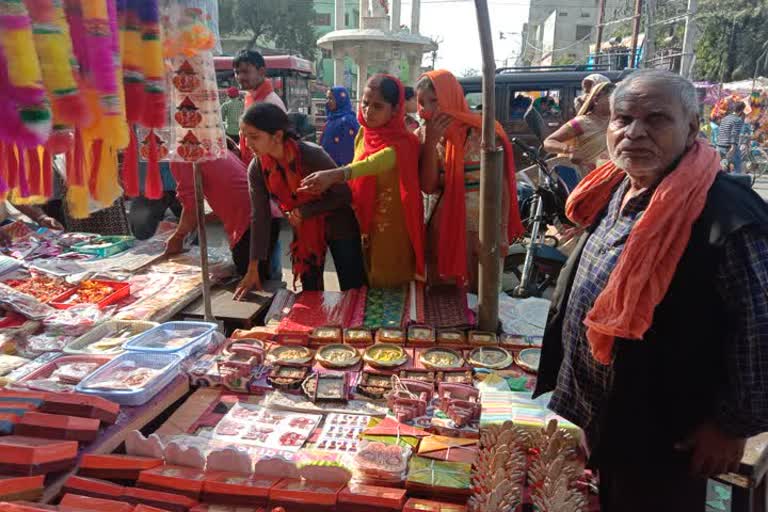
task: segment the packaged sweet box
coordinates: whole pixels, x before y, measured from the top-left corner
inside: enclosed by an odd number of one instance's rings
[[[100,422],[96,419],[33,412],[29,412],[17,422],[15,433],[22,436],[39,437],[50,439],[68,440],[82,442],[92,442],[98,435]]]
[[[401,511],[406,501],[406,491],[401,489],[371,485],[359,484],[350,484],[339,493],[337,510],[340,512],[378,512]]]
[[[78,444],[74,441],[62,441],[34,438],[15,435],[0,437],[0,472],[4,474],[23,475],[36,475],[65,470],[74,465],[77,454]]]
[[[125,489],[123,486],[107,481],[96,479],[86,478],[79,476],[73,475],[66,480],[63,487],[63,493],[68,493],[105,499],[119,499],[124,493]]]
[[[273,478],[227,472],[220,472],[207,475],[203,484],[202,499],[205,503],[228,505],[267,505],[269,498],[270,489],[279,482],[280,478]]]
[[[341,328],[337,327],[318,327],[312,331],[309,337],[310,346],[321,346],[327,344],[342,343],[343,339],[343,332]]]
[[[145,488],[176,493],[198,500],[201,494],[205,477],[205,473],[197,469],[188,467],[164,465],[140,472],[138,482],[138,486]]]
[[[142,471],[148,470],[163,465],[162,459],[155,458],[113,454],[101,455],[103,454],[85,454],[82,458],[78,470],[78,474],[82,476],[103,478],[111,480],[127,480],[136,481]]]
[[[471,476],[472,464],[456,462],[446,462],[418,456],[414,456],[409,460],[408,473],[406,480],[406,488],[410,492],[435,496],[443,496],[461,497],[471,495]]]
[[[91,497],[73,494],[66,494],[62,499],[59,506],[61,511],[96,512],[102,512],[106,511],[115,512],[133,512],[134,508],[131,504],[115,500]]]
[[[334,512],[336,508],[339,492],[344,488],[346,484],[318,483],[310,482],[303,480],[283,479],[270,489],[270,506],[281,506],[288,512]]]
[[[0,501],[10,501],[27,500],[34,501],[38,499],[42,496],[44,481],[44,475],[37,475],[35,476],[7,477],[0,477]]]
[[[187,512],[192,508],[199,504],[196,500],[179,494],[136,487],[127,487],[123,496],[123,500],[136,505],[142,504],[158,508],[172,512]]]
[[[105,424],[113,424],[117,420],[120,410],[120,406],[116,403],[97,396],[74,393],[47,393],[45,398],[39,409],[40,412],[73,416],[97,419]]]
[[[403,512],[466,512],[467,509],[465,505],[439,501],[416,498],[410,498],[406,503]]]

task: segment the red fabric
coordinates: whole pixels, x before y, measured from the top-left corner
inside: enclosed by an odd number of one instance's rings
[[[85,184],[84,173],[85,152],[83,143],[82,134],[79,129],[76,128],[75,133],[75,142],[71,167],[68,166],[67,180],[70,185],[81,186]],[[70,161],[69,154],[66,162]]]
[[[455,279],[460,283],[466,283],[468,279],[466,244],[466,217],[464,171],[464,150],[467,136],[465,127],[482,128],[482,116],[471,112],[467,104],[462,87],[453,75],[447,70],[437,70],[426,73],[432,82],[438,99],[439,111],[447,114],[456,119],[445,133],[446,145],[445,180],[442,201],[440,232],[452,236],[441,236],[436,250],[438,271],[441,278]],[[504,152],[504,165],[510,202],[509,207],[507,235],[509,242],[522,235],[524,230],[519,214],[514,159],[514,154],[509,140],[502,126],[496,122],[496,135],[501,140]]]
[[[26,151],[27,153],[29,164],[30,190],[30,194],[33,196],[40,196],[43,192],[42,188],[41,163],[40,156],[37,148],[31,148]]]
[[[53,156],[48,149],[45,149],[43,155],[43,195],[47,198],[51,198],[53,195],[53,161],[52,163]]]
[[[610,364],[615,337],[634,340],[641,340],[651,324],[654,311],[666,294],[680,259],[688,244],[693,224],[699,217],[705,205],[708,192],[718,173],[720,160],[717,151],[699,140],[688,151],[675,170],[662,179],[654,192],[647,210],[632,228],[624,249],[605,287],[584,320],[593,356],[602,364]],[[566,212],[570,219],[582,226],[592,225],[609,202],[616,188],[625,176],[625,172],[608,162],[586,176],[568,198]]]
[[[271,80],[265,79],[259,87],[255,90],[248,92],[245,96],[244,106],[246,110],[255,103],[264,101],[274,90]],[[247,147],[245,138],[242,132],[240,134],[239,147],[242,161],[247,165],[251,162],[253,155],[249,148]]]
[[[16,157],[13,145],[6,143],[0,143],[0,144],[4,149],[5,157],[4,162],[6,170],[6,180],[10,189],[16,188],[18,184],[18,161]]]
[[[280,162],[267,155],[259,157],[261,168],[269,193],[277,202],[281,210],[285,214],[305,204],[317,200],[317,195],[304,192],[297,192],[300,187],[301,180],[309,174],[302,167],[300,150],[297,142],[292,139],[286,139],[284,146],[284,161]],[[291,251],[293,267],[294,282],[310,270],[318,267],[323,268],[327,247],[325,236],[325,227],[326,213],[303,219],[298,227],[293,227],[294,233],[294,238],[291,244]],[[283,172],[278,169],[278,165],[282,168]]]
[[[149,135],[149,153],[147,161],[147,169],[145,179],[144,196],[149,199],[160,199],[163,195],[163,189],[162,180],[159,167],[159,147],[153,130]]]
[[[122,178],[125,194],[129,197],[136,197],[140,194],[139,185],[138,152],[138,143],[135,131],[132,127],[129,131],[129,144],[123,155],[123,161]]]
[[[234,153],[227,151],[225,157],[217,160],[208,160],[197,163],[203,178],[203,189],[205,198],[213,211],[223,224],[230,246],[234,247],[250,227],[250,216],[251,212],[249,191],[246,167]],[[191,163],[181,162],[171,162],[170,167],[172,173],[177,184],[177,197],[184,208],[192,212],[196,208],[194,186],[194,175]]]
[[[360,161],[391,146],[396,151],[398,173],[400,182],[400,196],[404,211],[406,227],[415,255],[417,277],[423,278],[425,274],[424,246],[425,242],[423,204],[419,176],[419,164],[420,144],[418,138],[405,127],[405,90],[401,82],[393,76],[385,75],[396,82],[399,88],[399,99],[397,108],[389,122],[383,127],[372,129],[368,126],[361,107],[358,112],[358,120],[363,129],[364,152],[356,156],[355,161]],[[376,176],[368,176],[354,179],[349,182],[353,197],[353,204],[363,235],[369,234],[372,228],[376,203]]]
[[[101,162],[103,140],[98,139],[93,142],[91,149],[91,168],[89,178],[89,190],[92,197],[96,197],[98,182],[99,169]]]

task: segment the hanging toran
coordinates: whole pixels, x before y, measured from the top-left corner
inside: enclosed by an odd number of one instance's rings
[[[118,0],[118,10],[124,47],[122,64],[124,72],[124,87],[128,97],[126,108],[128,121],[131,125],[129,146],[125,154],[123,177],[126,194],[131,197],[139,196],[141,188],[139,183],[138,160],[139,155],[147,161],[147,172],[145,177],[144,196],[153,199],[160,198],[163,194],[161,177],[158,162],[167,156],[167,150],[162,147],[162,139],[154,132],[167,124],[166,88],[165,65],[163,59],[163,49],[159,19],[159,9],[157,0]],[[149,129],[149,133],[143,139],[140,152],[138,147],[137,132],[140,126]]]
[[[77,219],[88,216],[90,199],[103,206],[111,205],[121,194],[117,154],[131,143],[127,121],[158,129],[165,124],[165,76],[158,16],[158,0],[0,0],[0,165],[0,200],[8,195],[15,203],[42,203],[53,194],[52,158],[54,154],[66,153],[67,198],[70,214]],[[146,189],[156,195],[162,192],[159,171],[148,179],[156,184]],[[161,159],[162,149],[148,152],[151,161]],[[131,101],[126,107],[126,90]],[[127,68],[124,80],[122,62]]]

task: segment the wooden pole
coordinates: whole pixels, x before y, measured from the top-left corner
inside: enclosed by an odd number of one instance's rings
[[[599,0],[598,9],[597,29],[596,42],[596,48],[594,62],[595,66],[600,64],[599,59],[601,53],[601,49],[603,37],[604,29],[605,6],[606,0]]]
[[[483,61],[483,72],[482,89],[483,97],[482,114],[483,118],[480,190],[481,201],[480,206],[479,308],[479,329],[495,332],[497,328],[501,271],[499,246],[502,204],[502,174],[501,170],[502,154],[497,150],[495,127],[495,76],[496,70],[490,21],[487,0],[475,0],[476,9]]]
[[[207,235],[205,223],[205,218],[203,184],[202,172],[197,163],[193,163],[194,183],[198,232],[198,241],[199,245],[203,286],[204,317],[206,321],[211,322],[215,321],[212,311],[210,292],[210,277],[208,267],[208,252]]]
[[[635,10],[633,18],[632,27],[631,50],[629,61],[629,68],[635,68],[637,59],[636,58],[642,13],[643,0],[635,0]]]

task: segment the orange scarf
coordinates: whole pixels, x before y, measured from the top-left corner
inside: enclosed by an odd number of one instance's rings
[[[460,283],[466,283],[468,279],[466,243],[466,219],[464,169],[465,163],[464,152],[467,135],[465,127],[482,128],[482,116],[471,111],[468,106],[461,86],[453,74],[445,70],[437,70],[426,73],[432,82],[438,99],[439,112],[448,114],[455,119],[445,134],[446,145],[445,178],[444,189],[441,201],[446,203],[441,212],[440,232],[452,236],[440,236],[439,245],[436,251],[438,272],[441,278],[455,279]],[[508,240],[510,241],[522,235],[524,230],[519,214],[513,150],[503,127],[496,122],[496,134],[503,144],[506,177],[510,201],[508,223]]]
[[[245,96],[244,106],[246,110],[255,103],[264,101],[274,90],[273,86],[269,78],[265,78],[261,85],[257,89],[248,92]],[[248,149],[244,135],[244,134],[241,130],[239,144],[241,159],[246,165],[249,165],[253,157],[253,153]]]
[[[308,175],[302,165],[300,145],[294,139],[287,139],[284,144],[285,154],[284,161],[280,162],[271,157],[266,155],[259,158],[261,169],[264,176],[266,185],[271,197],[277,202],[281,210],[285,214],[303,205],[319,199],[317,195],[297,191],[300,186],[301,180]],[[294,239],[291,245],[291,250],[294,278],[294,288],[296,280],[309,271],[318,268],[323,269],[326,252],[325,223],[326,213],[303,219],[298,227],[293,227]]]
[[[665,297],[679,262],[689,242],[693,223],[699,218],[704,207],[708,193],[719,171],[719,157],[716,151],[697,140],[683,157],[675,170],[662,179],[654,192],[648,207],[632,229],[623,251],[605,287],[584,320],[593,357],[600,363],[610,364],[614,338],[641,340],[651,324],[655,308]],[[626,174],[612,163],[607,163],[593,171],[580,182],[567,201],[566,210],[568,217],[579,225],[588,226],[595,223]]]

